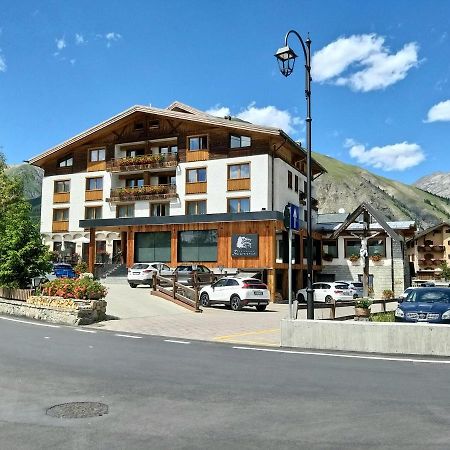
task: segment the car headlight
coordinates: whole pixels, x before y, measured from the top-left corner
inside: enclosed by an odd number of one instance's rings
[[[446,320],[450,319],[450,310],[447,311],[442,314],[442,319]]]
[[[403,310],[399,308],[398,307],[395,311],[395,317],[400,318],[404,318],[405,315]],[[449,312],[450,314],[450,311],[448,311]]]

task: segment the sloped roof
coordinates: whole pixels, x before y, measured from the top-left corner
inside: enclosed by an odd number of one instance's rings
[[[317,219],[317,223],[320,224],[327,224],[331,223],[335,224],[344,222],[348,216],[348,213],[327,213],[325,214],[319,214]]]
[[[445,226],[450,227],[450,222],[444,221],[443,221],[438,224],[430,227],[418,233],[413,237],[410,239],[417,239],[424,236],[433,231],[443,226]]]
[[[396,241],[402,241],[405,239],[396,233],[388,224],[385,219],[383,215],[376,210],[370,205],[364,202],[356,208],[340,226],[334,231],[330,237],[330,239],[336,239],[342,232],[350,227],[357,219],[362,213],[366,212],[370,214],[374,218],[377,223],[390,237]],[[363,229],[362,223],[360,228]],[[370,231],[370,224],[369,229]]]

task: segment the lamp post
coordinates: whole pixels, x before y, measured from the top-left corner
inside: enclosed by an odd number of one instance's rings
[[[279,65],[280,71],[286,78],[294,71],[295,60],[297,56],[293,50],[288,46],[288,39],[291,34],[295,35],[301,43],[305,59],[305,94],[307,106],[306,121],[307,166],[307,263],[307,319],[314,319],[314,306],[312,282],[313,274],[313,250],[312,227],[312,212],[311,208],[312,204],[311,186],[312,176],[311,147],[311,54],[310,50],[311,42],[309,34],[305,42],[296,30],[290,30],[285,37],[285,45],[279,49],[274,56],[276,57]]]

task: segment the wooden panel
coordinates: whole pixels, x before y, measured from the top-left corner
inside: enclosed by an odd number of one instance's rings
[[[94,274],[95,266],[96,255],[95,232],[95,228],[90,228],[89,231],[90,236],[88,260],[89,272]]]
[[[69,222],[67,221],[53,221],[52,226],[52,231],[55,232],[63,232],[68,231],[69,227]]]
[[[87,170],[88,172],[97,171],[102,171],[106,170],[106,161],[98,161],[96,162],[88,162],[87,165]]]
[[[92,190],[90,191],[85,191],[85,200],[88,201],[102,200],[103,198],[103,190]]]
[[[207,191],[207,182],[196,182],[194,183],[186,183],[186,194],[193,194],[206,193]]]
[[[53,196],[53,203],[66,203],[70,202],[70,192],[61,192],[59,193],[54,193]]]
[[[186,161],[188,162],[201,161],[208,160],[209,158],[209,152],[210,151],[206,150],[188,151],[190,150],[186,151]]]
[[[227,190],[229,191],[250,190],[250,178],[243,178],[241,179],[228,179],[227,182]]]

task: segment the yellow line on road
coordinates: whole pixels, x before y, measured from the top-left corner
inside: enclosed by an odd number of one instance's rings
[[[239,333],[229,335],[219,336],[212,338],[215,340],[227,340],[236,337],[251,335],[255,335],[273,333],[281,330],[279,329],[281,328],[277,328],[273,329],[259,330],[254,331]]]

